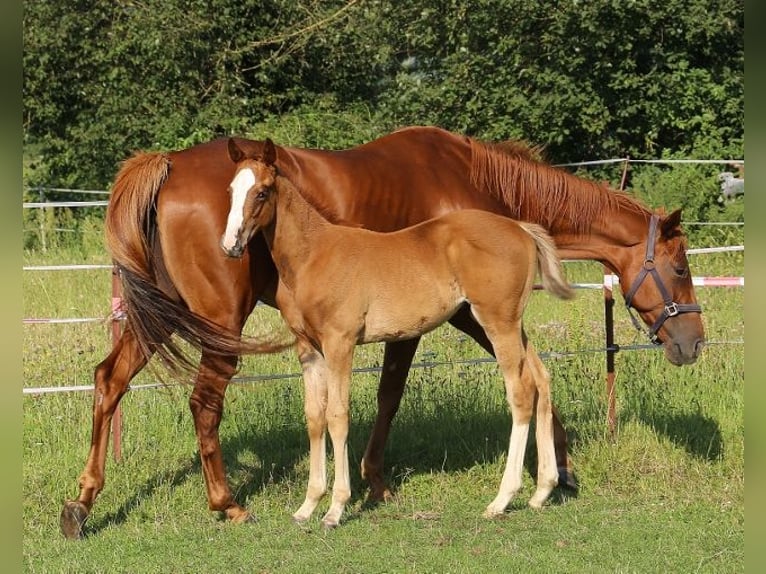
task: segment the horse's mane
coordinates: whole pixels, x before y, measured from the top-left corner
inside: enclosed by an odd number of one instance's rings
[[[488,191],[500,199],[510,208],[512,217],[541,224],[548,229],[583,234],[588,232],[593,222],[602,221],[618,210],[626,209],[638,213],[648,214],[648,209],[635,199],[624,192],[611,189],[605,185],[581,178],[543,162],[539,148],[531,148],[522,142],[514,141],[492,144],[470,139],[472,153],[471,170],[471,181],[478,189]]]

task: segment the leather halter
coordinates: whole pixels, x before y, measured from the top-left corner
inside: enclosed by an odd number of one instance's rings
[[[629,290],[625,296],[626,307],[633,323],[637,330],[646,332],[651,342],[657,345],[661,344],[658,338],[657,333],[666,319],[684,313],[692,312],[701,313],[701,307],[697,304],[686,304],[674,302],[655,267],[654,256],[654,247],[659,219],[659,215],[653,214],[650,221],[645,260],[642,268]],[[662,296],[664,305],[663,311],[648,331],[644,327],[632,311],[631,303],[634,296],[647,275],[651,275]]]

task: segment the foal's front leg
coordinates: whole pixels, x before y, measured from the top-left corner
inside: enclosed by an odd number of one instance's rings
[[[301,506],[293,515],[293,519],[297,522],[302,523],[307,521],[325,493],[327,488],[326,469],[326,447],[325,440],[327,397],[327,372],[325,360],[317,351],[307,343],[299,340],[298,345],[299,358],[302,366],[305,392],[304,407],[310,446],[310,466],[307,490],[305,500]]]
[[[345,507],[351,496],[348,449],[347,443],[349,427],[350,382],[355,341],[341,341],[324,346],[329,376],[328,388],[327,423],[333,447],[335,472],[331,506],[321,521],[324,527],[331,528],[338,526]]]

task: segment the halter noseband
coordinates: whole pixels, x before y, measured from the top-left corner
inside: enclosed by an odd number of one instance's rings
[[[653,214],[650,221],[645,260],[642,268],[625,297],[626,308],[635,327],[640,331],[645,331],[641,323],[632,311],[631,303],[634,296],[645,278],[650,274],[654,279],[655,283],[663,298],[664,307],[662,312],[647,333],[651,342],[657,345],[661,344],[658,338],[657,333],[666,319],[684,313],[692,312],[701,313],[701,307],[697,304],[684,304],[674,302],[655,267],[654,256],[654,247],[659,219],[659,215]]]

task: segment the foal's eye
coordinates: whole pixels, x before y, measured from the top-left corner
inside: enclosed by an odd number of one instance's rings
[[[265,191],[261,191],[256,195],[256,199],[260,201],[267,199],[268,195],[269,194]]]

